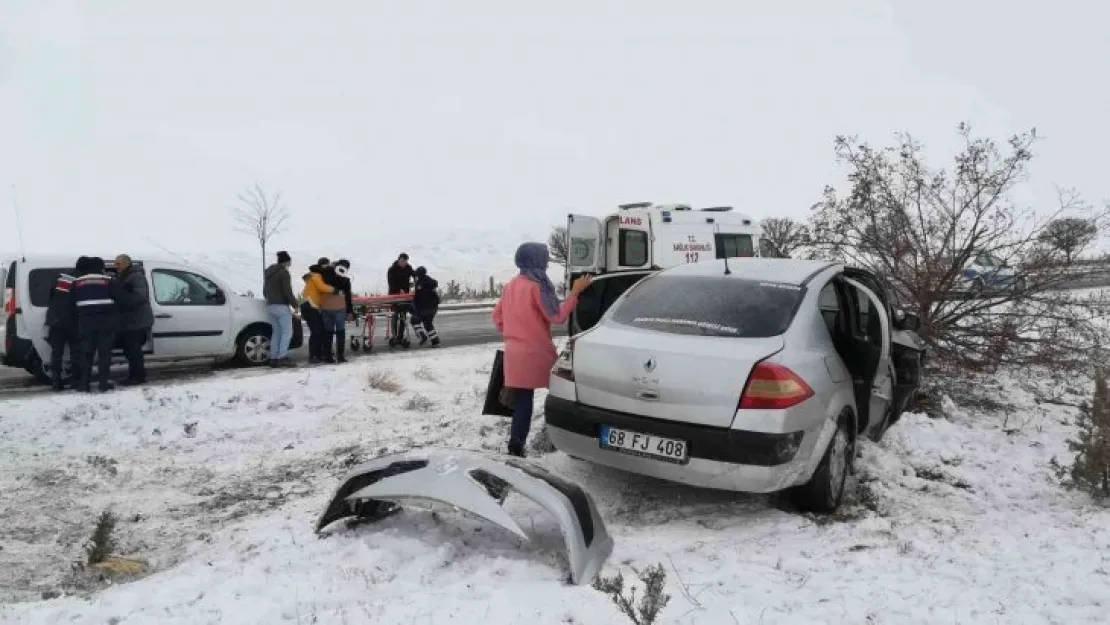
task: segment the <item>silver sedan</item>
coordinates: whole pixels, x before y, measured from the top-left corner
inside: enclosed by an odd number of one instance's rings
[[[924,348],[916,334],[918,317],[892,307],[883,281],[870,272],[830,262],[787,259],[736,259],[685,265],[648,275],[626,291],[586,330],[573,336],[553,369],[544,413],[552,443],[568,455],[611,467],[701,487],[762,493],[790,489],[799,508],[830,513],[839,506],[860,434],[877,439],[898,418],[919,384]]]

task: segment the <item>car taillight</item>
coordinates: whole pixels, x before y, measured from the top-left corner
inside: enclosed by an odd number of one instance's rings
[[[7,317],[15,314],[16,308],[15,292],[14,289],[9,287],[4,290],[4,311],[5,317]]]
[[[561,351],[552,369],[552,374],[560,378],[574,382],[573,362],[574,338],[568,339],[567,347]]]
[[[778,364],[764,361],[757,364],[751,373],[738,405],[738,409],[761,409],[765,410],[789,408],[806,400],[814,395],[812,388],[801,378],[788,368]]]

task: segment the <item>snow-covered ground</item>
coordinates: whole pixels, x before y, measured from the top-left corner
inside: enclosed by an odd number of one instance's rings
[[[234,372],[225,377],[92,397],[67,394],[10,400],[0,405],[0,597],[0,622],[89,624],[301,623],[626,623],[607,598],[591,588],[565,585],[562,540],[554,520],[519,497],[510,496],[505,506],[535,538],[529,543],[454,512],[411,509],[380,524],[316,538],[312,526],[346,468],[366,457],[426,445],[496,450],[504,444],[507,420],[478,415],[493,345],[427,354],[399,354],[340,367],[280,372]],[[942,400],[939,415],[907,414],[880,444],[863,443],[853,502],[835,519],[796,514],[779,498],[697,490],[584,464],[557,453],[532,453],[544,465],[591,490],[617,543],[605,573],[663,563],[671,599],[659,622],[797,624],[834,623],[1105,623],[1110,597],[1110,512],[1056,486],[1048,463],[1054,456],[1065,457],[1073,407],[1035,402],[1010,376],[988,379],[978,408]],[[108,584],[73,568],[98,513],[108,507],[120,515],[117,554],[148,560],[153,572],[145,578]],[[1076,403],[1090,390],[1085,379],[1065,384],[1044,381],[1059,402]],[[393,392],[371,388],[370,377],[389,368],[403,388]],[[43,591],[71,594],[40,601]]]

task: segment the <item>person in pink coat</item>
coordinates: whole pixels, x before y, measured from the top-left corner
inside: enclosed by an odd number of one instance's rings
[[[508,450],[511,455],[522,457],[532,418],[535,389],[547,388],[551,369],[557,359],[551,332],[551,325],[565,323],[577,304],[579,295],[592,281],[591,276],[583,276],[574,282],[565,300],[560,304],[553,285],[546,273],[549,261],[548,247],[542,243],[524,243],[516,250],[515,263],[521,272],[507,284],[493,312],[493,322],[504,339],[504,353],[505,387],[513,389],[512,423]]]

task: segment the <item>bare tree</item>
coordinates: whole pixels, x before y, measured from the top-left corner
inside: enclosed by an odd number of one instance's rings
[[[1074,217],[1065,217],[1049,222],[1040,237],[1041,242],[1053,249],[1065,255],[1065,260],[1069,262],[1077,252],[1086,248],[1094,241],[1098,234],[1098,227],[1093,220]]]
[[[1075,281],[1082,271],[1071,254],[1052,253],[1040,242],[1049,225],[1062,214],[1086,211],[1093,224],[1105,222],[1108,211],[1094,212],[1074,195],[1061,193],[1059,209],[1042,216],[1013,204],[1009,194],[1025,177],[1036,137],[1035,130],[1015,136],[1002,147],[993,140],[974,137],[966,123],[958,127],[964,142],[951,170],[930,170],[926,165],[922,145],[904,133],[894,146],[876,149],[845,135],[835,138],[835,153],[849,168],[849,192],[844,196],[827,186],[823,200],[812,207],[810,221],[815,247],[823,255],[871,269],[887,278],[904,306],[922,319],[921,335],[941,358],[961,366],[985,370],[1007,363],[1088,367],[1105,337],[1096,323],[1107,311],[1104,298],[1075,296],[1059,289]],[[963,271],[983,252],[1014,269],[1018,278],[1005,288],[975,286],[969,293]]]
[[[811,237],[808,229],[805,224],[797,222],[788,218],[768,218],[761,222],[763,238],[767,239],[783,254],[788,257],[801,248],[809,245]]]
[[[282,205],[280,192],[268,196],[260,184],[256,183],[252,188],[240,193],[238,197],[240,204],[232,209],[232,215],[238,231],[251,236],[259,243],[261,255],[263,273],[267,265],[267,246],[272,237],[283,231],[289,216],[287,209]]]
[[[569,244],[567,228],[560,226],[554,228],[549,236],[548,244],[550,259],[553,264],[564,264],[568,257]]]

